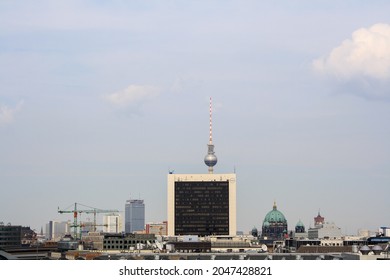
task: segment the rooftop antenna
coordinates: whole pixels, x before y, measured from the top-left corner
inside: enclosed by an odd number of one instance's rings
[[[213,168],[216,164],[217,162],[217,158],[214,153],[214,146],[212,140],[212,99],[210,96],[209,115],[209,134],[208,153],[204,159],[205,164],[208,166],[208,170],[209,174],[213,174]]]

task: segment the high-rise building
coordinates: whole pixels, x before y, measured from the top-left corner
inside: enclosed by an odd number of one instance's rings
[[[125,210],[125,233],[132,233],[136,231],[143,231],[145,226],[145,207],[144,200],[136,199],[131,199],[126,201]]]
[[[168,174],[168,235],[174,236],[177,235],[197,235],[201,236],[216,235],[236,235],[236,174]]]
[[[217,162],[217,158],[214,152],[214,146],[212,140],[212,116],[211,97],[210,99],[210,126],[209,135],[208,152],[204,159],[205,164],[208,166],[208,174],[177,174],[169,173],[168,178],[168,235],[172,236],[183,235],[196,235],[200,236],[219,235],[223,235],[236,236],[236,174],[213,174],[213,168]]]
[[[70,230],[69,222],[65,221],[60,222],[54,221],[48,221],[50,222],[46,224],[46,232],[45,236],[47,240],[58,240],[62,237],[67,234],[69,234]]]
[[[103,216],[103,231],[107,233],[118,233],[122,232],[122,219],[120,215],[118,214],[108,214]]]

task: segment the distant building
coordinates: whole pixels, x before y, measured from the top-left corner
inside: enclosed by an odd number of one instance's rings
[[[142,249],[154,243],[156,239],[154,234],[124,234],[126,235],[120,234],[105,234],[103,242],[103,250],[129,250]]]
[[[89,250],[103,250],[103,247],[104,233],[100,232],[90,232],[86,235],[82,236],[82,240],[84,244],[84,249]]]
[[[10,224],[5,225],[2,223],[0,223],[0,248],[14,247],[18,247],[21,246],[22,242],[22,226],[14,226]]]
[[[358,232],[358,236],[367,238],[371,236],[375,235],[375,232],[373,232],[367,229],[359,229]]]
[[[253,240],[257,240],[255,238],[251,238],[246,236],[224,237],[220,236],[213,236],[208,239],[211,241],[211,250],[215,252],[243,252],[249,250],[253,250],[260,249],[260,247],[256,246],[252,243]]]
[[[28,245],[28,246],[32,244],[33,243],[38,241],[38,237],[37,233],[36,233],[29,227],[22,227],[21,233],[22,237],[22,241],[21,239],[22,245]]]
[[[164,221],[160,223],[147,223],[146,226],[146,234],[164,235],[164,236],[168,235],[168,222],[166,221]]]
[[[319,211],[317,217],[314,217],[314,226],[322,225],[324,223],[324,219],[326,219],[320,215],[320,213]]]
[[[309,228],[308,233],[308,238],[311,239],[338,239],[342,237],[341,229],[338,227],[333,223],[323,223],[325,224],[318,225],[314,228]]]
[[[295,229],[294,236],[292,237],[299,239],[308,238],[308,233],[307,233],[304,225],[301,220],[299,220],[295,227]]]
[[[52,240],[56,241],[61,239],[64,235],[69,234],[70,232],[69,222],[63,222],[65,221],[60,222],[54,221],[48,221],[50,222],[46,224],[46,229],[45,236],[47,240]]]
[[[122,220],[120,215],[118,214],[112,214],[108,215],[104,215],[103,218],[103,231],[107,233],[118,233],[122,232]]]
[[[279,240],[283,239],[288,235],[287,228],[287,221],[283,213],[278,210],[277,209],[276,203],[274,203],[273,208],[270,212],[268,212],[263,221],[262,226],[262,233],[261,237],[264,239]]]
[[[189,241],[191,242],[186,241],[183,241],[179,242],[168,242],[166,245],[167,251],[172,252],[180,252],[185,253],[183,252],[192,253],[204,253],[211,252],[211,242],[209,241]]]
[[[72,237],[72,235],[68,234],[64,236],[63,236],[57,243],[58,250],[62,252],[64,251],[73,250],[77,250],[79,247],[79,241]],[[81,238],[83,238],[82,235]]]
[[[258,237],[258,231],[256,227],[253,227],[252,232],[251,230],[251,235],[254,237]]]
[[[383,236],[390,237],[390,227],[381,227],[379,230],[379,234]]]
[[[305,233],[305,227],[303,223],[302,224],[301,220],[299,220],[295,227],[295,232],[298,233]]]
[[[131,199],[126,201],[125,210],[125,233],[132,233],[138,231],[143,231],[145,227],[145,207],[144,200],[136,199]]]
[[[341,229],[337,227],[334,223],[329,223],[325,222],[325,218],[320,215],[319,211],[317,217],[314,217],[314,228],[309,228],[308,233],[308,238],[311,239],[337,239],[341,238],[342,234],[341,233]]]

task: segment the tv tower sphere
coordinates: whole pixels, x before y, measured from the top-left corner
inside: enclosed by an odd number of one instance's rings
[[[214,153],[215,152],[210,153],[210,144],[209,146],[209,153],[205,156],[204,160],[205,164],[209,167],[212,167],[216,165],[217,163],[217,158]]]

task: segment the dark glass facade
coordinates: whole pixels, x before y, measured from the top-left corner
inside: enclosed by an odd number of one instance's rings
[[[175,235],[196,235],[200,236],[217,235],[229,235],[229,181],[176,181],[175,186]]]
[[[22,226],[0,225],[0,248],[3,248],[11,246],[21,246],[22,234]]]

